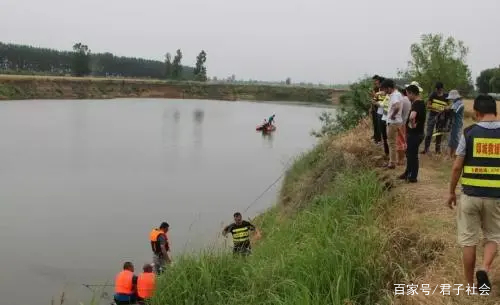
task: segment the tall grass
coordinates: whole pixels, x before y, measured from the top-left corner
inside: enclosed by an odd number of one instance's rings
[[[264,238],[254,250],[253,255],[247,258],[234,257],[229,253],[209,251],[202,253],[199,257],[186,256],[178,260],[165,276],[159,278],[156,294],[151,303],[153,305],[178,304],[249,304],[327,305],[338,304],[374,304],[380,297],[384,282],[384,258],[381,250],[384,246],[384,239],[377,229],[373,209],[381,196],[382,190],[374,173],[364,170],[359,170],[354,172],[338,174],[334,180],[328,183],[328,189],[321,195],[314,197],[308,206],[289,217],[280,217],[280,209],[276,208],[264,214],[260,220]]]

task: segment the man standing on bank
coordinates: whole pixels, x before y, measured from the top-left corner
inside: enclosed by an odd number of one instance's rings
[[[382,101],[383,97],[382,98],[377,94],[380,90],[381,77],[377,75],[372,77],[374,87],[371,92],[372,102],[370,111],[372,119],[373,127],[373,135],[372,139],[374,140],[375,144],[379,144],[382,140],[382,136],[380,128],[378,109],[380,108],[378,103]],[[381,111],[380,116],[381,118],[382,113]]]
[[[417,179],[419,168],[418,149],[424,138],[424,128],[426,116],[425,102],[420,99],[420,88],[415,85],[409,85],[406,89],[408,98],[411,102],[411,108],[409,116],[407,120],[407,146],[406,155],[407,163],[405,172],[398,177],[401,179],[413,183],[417,182]]]
[[[397,134],[403,123],[402,114],[402,107],[403,95],[396,89],[394,81],[390,79],[386,79],[381,83],[381,88],[389,97],[388,111],[387,120],[387,133],[389,149],[389,163],[385,167],[389,169],[396,169],[397,151]]]
[[[473,109],[478,123],[465,128],[457,149],[452,171],[448,204],[451,209],[456,205],[456,198],[455,189],[461,175],[462,194],[457,209],[457,220],[458,242],[463,248],[463,257],[464,273],[469,285],[473,285],[474,270],[476,262],[476,247],[480,240],[481,229],[485,239],[482,269],[476,272],[477,288],[488,291],[492,288],[488,277],[497,249],[497,245],[500,241],[500,122],[497,117],[496,101],[490,95],[479,95],[474,101]]]
[[[166,264],[170,264],[172,261],[169,253],[170,251],[169,241],[167,235],[169,228],[169,224],[166,222],[162,222],[159,228],[153,229],[150,233],[150,240],[151,246],[153,253],[153,258],[154,270],[157,275],[163,272]]]
[[[233,215],[235,222],[225,227],[222,233],[225,238],[229,232],[232,234],[233,240],[233,254],[249,255],[251,252],[250,231],[255,231],[258,238],[260,237],[260,233],[258,229],[254,225],[247,221],[243,220],[241,213],[237,212]]]

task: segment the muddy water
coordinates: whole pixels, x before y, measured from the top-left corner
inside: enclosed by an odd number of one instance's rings
[[[249,204],[280,175],[286,162],[295,155],[311,147],[316,141],[308,133],[319,126],[318,116],[323,109],[319,108],[278,104],[188,100],[125,99],[100,101],[20,101],[0,103],[0,290],[3,305],[47,305],[64,290],[67,304],[88,303],[92,293],[81,284],[100,284],[111,281],[125,260],[132,260],[139,269],[143,263],[151,261],[148,232],[162,221],[170,222],[174,258],[178,252],[195,250],[217,241],[217,233],[223,224],[228,224],[233,212],[248,210],[243,217],[251,217],[274,204],[279,183],[248,209]],[[276,113],[277,130],[269,137],[255,132],[255,126],[272,113]]]

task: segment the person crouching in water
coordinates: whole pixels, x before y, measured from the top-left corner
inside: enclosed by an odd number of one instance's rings
[[[251,253],[250,231],[255,231],[259,237],[260,233],[254,225],[247,221],[242,220],[242,216],[240,212],[236,212],[233,216],[235,222],[225,227],[222,233],[225,238],[229,232],[232,234],[233,240],[233,254],[248,255]]]
[[[125,262],[123,266],[123,270],[115,277],[115,291],[114,300],[117,305],[136,304],[137,298],[136,287],[137,289],[137,277],[134,273],[134,265],[130,262]]]
[[[140,274],[137,279],[137,298],[138,304],[143,304],[147,303],[154,294],[155,286],[155,275],[153,272],[153,268],[151,264],[145,264],[143,267],[143,273]]]

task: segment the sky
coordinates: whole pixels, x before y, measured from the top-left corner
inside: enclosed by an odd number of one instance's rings
[[[395,76],[398,69],[403,69],[410,58],[410,44],[419,41],[422,34],[439,33],[461,40],[471,49],[467,60],[474,80],[481,70],[500,65],[500,28],[498,24],[500,0],[455,1],[449,0],[421,0],[417,1],[383,0],[374,1],[362,0],[337,1],[331,0],[181,0],[177,1],[165,0],[0,0],[0,41],[69,50],[76,41],[86,43],[93,52],[111,52],[117,55],[163,60],[166,52],[174,53],[179,47],[183,53],[183,64],[194,66],[197,54],[203,49],[207,52],[207,70],[210,77],[226,78],[234,74],[237,79],[253,80],[281,81],[289,77],[295,82],[306,82],[330,84],[342,84],[353,82],[366,75]]]

